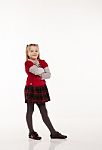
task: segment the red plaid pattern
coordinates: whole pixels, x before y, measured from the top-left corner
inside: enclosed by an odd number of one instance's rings
[[[47,86],[46,85],[42,86],[34,86],[30,85],[28,86],[26,85],[24,89],[25,103],[41,103],[50,101],[50,98]]]

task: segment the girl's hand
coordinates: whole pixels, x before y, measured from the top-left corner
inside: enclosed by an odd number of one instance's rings
[[[38,75],[41,77],[41,81],[42,79],[42,74],[44,73]]]
[[[40,77],[42,77],[42,74],[39,74]]]

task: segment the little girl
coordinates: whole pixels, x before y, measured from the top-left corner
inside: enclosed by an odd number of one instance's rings
[[[25,72],[26,72],[28,76],[27,77],[26,84],[24,90],[25,102],[27,105],[26,120],[29,131],[29,138],[35,139],[36,140],[40,140],[41,138],[35,130],[34,131],[32,120],[32,116],[34,109],[34,105],[35,103],[38,107],[40,111],[43,121],[46,125],[48,128],[50,132],[50,135],[51,139],[56,139],[54,138],[63,139],[67,138],[67,136],[63,135],[54,129],[54,128],[49,118],[46,106],[46,102],[50,101],[50,98],[48,90],[45,79],[49,79],[51,76],[51,75],[47,62],[44,60],[40,59],[40,55],[39,48],[38,44],[30,44],[26,46],[26,55],[25,68]]]

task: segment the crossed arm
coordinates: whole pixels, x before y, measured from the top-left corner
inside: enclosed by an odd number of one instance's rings
[[[42,80],[47,79],[49,79],[51,76],[51,74],[48,66],[43,69],[44,68],[38,67],[35,65],[34,65],[29,68],[29,72],[34,73],[32,74],[39,75],[40,76]]]

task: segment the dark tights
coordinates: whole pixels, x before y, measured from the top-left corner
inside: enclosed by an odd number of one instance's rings
[[[49,118],[45,103],[40,104],[36,103],[40,111],[43,121],[46,125],[50,131],[50,133],[54,133],[55,131],[55,130]],[[32,132],[30,131],[34,131],[33,126],[32,119],[32,115],[34,111],[34,103],[27,103],[27,108],[26,119],[29,131]]]

